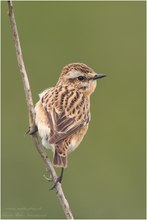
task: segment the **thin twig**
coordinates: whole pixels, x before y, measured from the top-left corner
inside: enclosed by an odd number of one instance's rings
[[[27,105],[28,109],[29,119],[30,132],[32,133],[35,129],[35,119],[34,106],[32,98],[31,89],[29,83],[28,77],[23,59],[23,57],[20,42],[16,24],[15,17],[14,13],[13,8],[12,0],[8,0],[8,13],[10,21],[11,28],[13,36],[15,47],[18,64],[21,76],[23,83],[24,90],[26,98]],[[53,179],[54,183],[55,183],[57,179],[57,175],[53,166],[49,158],[44,149],[40,143],[38,137],[36,133],[35,132],[32,136],[34,144],[38,152],[42,158],[48,171],[49,171]],[[55,189],[57,194],[56,194],[62,207],[64,212],[67,219],[74,219],[67,200],[66,200],[62,187],[60,183],[57,183]]]

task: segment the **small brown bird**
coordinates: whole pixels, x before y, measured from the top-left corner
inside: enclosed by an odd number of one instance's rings
[[[37,103],[35,107],[36,119],[36,125],[38,128],[39,133],[42,139],[42,143],[46,148],[50,148],[53,152],[53,165],[57,167],[62,167],[62,172],[60,177],[58,181],[61,182],[62,177],[63,173],[63,168],[67,168],[67,158],[68,154],[76,149],[79,145],[85,135],[86,134],[91,116],[90,115],[90,96],[94,91],[96,87],[96,80],[106,76],[105,74],[98,74],[92,69],[86,65],[81,63],[74,63],[68,65],[64,67],[62,71],[58,81],[55,87],[48,88],[39,95],[40,99]]]

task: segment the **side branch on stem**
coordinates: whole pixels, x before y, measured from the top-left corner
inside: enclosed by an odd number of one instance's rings
[[[16,24],[15,16],[14,14],[12,0],[8,0],[8,12],[11,28],[15,46],[16,54],[18,65],[23,83],[24,90],[26,98],[27,105],[28,109],[29,119],[30,133],[32,133],[32,136],[34,144],[38,152],[42,158],[48,171],[49,171],[53,179],[54,183],[55,183],[57,179],[57,175],[53,166],[49,158],[41,144],[40,143],[37,134],[32,132],[35,130],[35,118],[34,107],[31,90],[29,82],[28,77],[23,59],[23,57],[20,42]],[[58,183],[57,185],[56,183],[55,189],[57,193],[57,196],[62,207],[64,212],[67,219],[74,219],[67,200],[66,200],[62,187],[60,183]]]

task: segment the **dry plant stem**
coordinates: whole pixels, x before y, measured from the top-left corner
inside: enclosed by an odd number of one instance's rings
[[[23,83],[23,85],[25,92],[26,99],[29,113],[29,120],[30,130],[34,129],[35,124],[34,123],[34,112],[32,96],[30,88],[29,81],[27,75],[26,69],[24,64],[22,52],[20,43],[17,28],[14,14],[13,9],[12,1],[8,1],[8,5],[9,9],[8,14],[9,14],[10,22],[12,30],[15,46],[17,58],[18,64],[22,79]]]
[[[13,9],[13,5],[11,0],[9,1],[8,2],[8,13],[10,21],[11,28],[15,45],[17,59],[19,68],[23,83],[26,99],[28,110],[29,116],[29,120],[30,132],[33,132],[35,129],[35,120],[34,108],[31,91],[27,74],[23,59],[23,57],[20,43],[14,14]],[[34,144],[38,152],[42,158],[45,164],[48,171],[50,172],[54,182],[55,183],[57,179],[57,175],[53,166],[44,149],[40,143],[38,137],[36,133],[35,132],[32,136]],[[57,196],[62,207],[64,212],[67,219],[74,219],[67,200],[66,201],[62,187],[60,183],[57,183],[55,189],[57,193]]]

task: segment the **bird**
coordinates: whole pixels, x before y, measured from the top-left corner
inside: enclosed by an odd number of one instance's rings
[[[89,124],[91,118],[90,107],[90,96],[94,91],[97,84],[96,80],[105,77],[106,75],[102,73],[96,73],[94,70],[83,63],[72,63],[65,66],[62,70],[56,85],[45,90],[39,94],[39,100],[35,106],[35,123],[38,130],[39,134],[42,139],[42,145],[46,148],[52,150],[53,154],[53,162],[52,162],[55,167],[61,167],[62,169],[61,174],[52,188],[55,188],[57,182],[61,182],[63,176],[63,172],[64,168],[67,168],[68,162],[68,157],[69,153],[73,152],[80,144],[84,137],[87,132]]]

